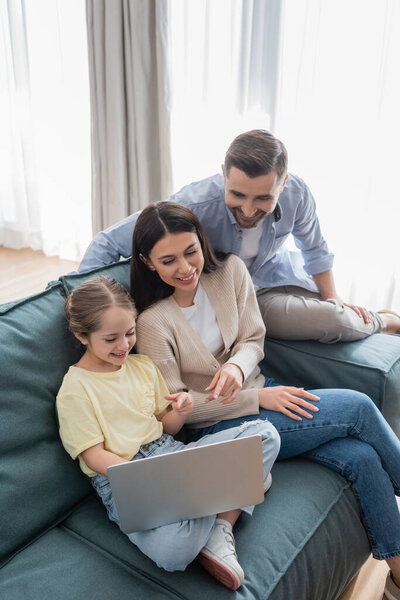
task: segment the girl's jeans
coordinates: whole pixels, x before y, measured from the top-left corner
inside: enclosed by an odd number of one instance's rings
[[[189,563],[193,561],[207,542],[214,528],[216,515],[187,520],[144,531],[128,534],[128,538],[159,566],[169,571],[184,570]],[[145,457],[158,455],[233,439],[259,434],[262,439],[262,444],[264,479],[266,479],[279,452],[280,442],[279,436],[275,429],[268,421],[256,419],[247,420],[241,418],[241,423],[233,428],[225,428],[217,433],[203,436],[197,441],[185,444],[176,440],[170,435],[164,434],[158,439],[142,446],[132,460],[137,460]],[[109,518],[119,524],[119,519],[112,495],[110,483],[107,477],[99,474],[91,479],[91,483],[101,498],[107,510]],[[254,506],[241,509],[251,516]]]
[[[277,461],[304,454],[306,458],[324,465],[338,472],[351,482],[353,491],[360,505],[363,522],[371,545],[373,556],[378,559],[387,559],[400,555],[400,515],[394,494],[400,495],[400,442],[377,408],[369,397],[356,391],[339,389],[310,390],[321,399],[314,403],[320,410],[310,419],[302,417],[303,421],[297,421],[278,412],[263,409],[256,415],[222,421],[212,426],[199,429],[187,429],[189,439],[195,440],[204,435],[220,431],[227,427],[234,427],[244,419],[266,419],[274,425],[281,437],[281,447]],[[278,385],[270,377],[266,382],[265,387]]]

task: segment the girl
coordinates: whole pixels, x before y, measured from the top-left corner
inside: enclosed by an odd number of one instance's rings
[[[194,401],[193,410],[186,420],[186,429],[191,440],[198,440],[207,434],[218,432],[253,418],[271,422],[281,435],[281,448],[277,459],[286,459],[300,454],[339,472],[350,481],[361,508],[362,516],[374,558],[386,560],[392,571],[387,580],[386,595],[400,600],[400,517],[395,495],[400,495],[400,442],[371,400],[363,394],[350,390],[316,390],[308,393],[302,388],[278,385],[270,377],[265,381],[257,365],[263,355],[264,328],[250,277],[245,266],[238,257],[231,255],[223,261],[217,260],[205,237],[201,224],[188,208],[172,202],[160,202],[143,210],[137,221],[133,236],[131,271],[132,292],[139,312],[137,335],[138,350],[150,356],[159,368],[171,392],[188,390]]]
[[[110,278],[96,277],[83,283],[72,292],[66,301],[65,310],[71,331],[84,346],[85,352],[77,364],[71,367],[65,376],[57,397],[57,406],[61,439],[66,450],[74,460],[78,457],[81,469],[86,474],[105,505],[110,519],[120,524],[106,470],[112,465],[191,447],[257,434],[262,438],[265,492],[271,483],[270,470],[279,450],[279,436],[272,425],[263,421],[251,421],[247,426],[230,429],[186,445],[173,439],[172,435],[179,431],[192,411],[192,399],[186,391],[169,394],[163,379],[153,362],[145,355],[128,355],[135,343],[135,311],[131,298],[123,286]],[[197,556],[204,567],[227,587],[237,589],[245,577],[237,559],[232,528],[242,510],[238,509],[216,515],[168,525],[128,535],[129,539],[161,567],[169,571],[182,570]],[[251,515],[254,507],[241,509]]]

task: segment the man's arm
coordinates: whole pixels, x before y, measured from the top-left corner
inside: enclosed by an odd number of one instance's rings
[[[96,235],[88,247],[78,268],[78,272],[84,272],[92,269],[119,261],[121,257],[126,258],[131,256],[132,238],[135,223],[140,211],[138,211],[121,221]]]
[[[333,260],[333,254],[330,254],[325,240],[320,229],[319,221],[316,212],[315,205],[315,201],[308,187],[304,183],[304,189],[302,201],[299,205],[294,227],[292,232],[297,246],[302,252],[303,257],[305,261],[305,269],[308,274],[312,276],[323,300],[332,299],[338,300],[342,304],[351,308],[367,325],[370,321],[370,316],[368,312],[365,308],[343,302],[336,290],[332,268]]]
[[[83,272],[118,261],[121,257],[126,258],[131,256],[132,250],[132,235],[137,218],[141,211],[137,211],[123,220],[101,232],[96,235],[86,251],[77,272]],[[200,181],[189,184],[171,196],[167,200],[188,206],[200,219],[206,230],[208,221],[214,224],[215,220],[215,215],[204,209],[204,203],[215,198],[224,197],[224,191],[222,174],[218,174]]]
[[[315,200],[308,187],[304,182],[301,182],[302,186],[301,199],[297,206],[294,224],[292,232],[296,246],[301,250],[304,261],[304,268],[308,275],[313,276],[332,270],[334,255],[329,250],[326,242],[322,234],[316,210]]]
[[[323,300],[332,299],[339,299],[336,291],[333,273],[332,269],[316,274],[312,276],[317,287]]]

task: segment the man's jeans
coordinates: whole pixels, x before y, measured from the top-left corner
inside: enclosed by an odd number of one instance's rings
[[[144,531],[128,534],[128,538],[159,566],[168,571],[184,570],[189,563],[193,561],[207,542],[214,528],[216,515],[187,520]],[[202,437],[197,441],[185,444],[176,440],[171,435],[164,434],[158,439],[142,446],[132,460],[136,460],[147,457],[210,444],[260,434],[262,441],[264,480],[266,479],[279,452],[280,442],[279,436],[275,429],[269,422],[263,420],[251,419],[247,424],[246,419],[242,419],[240,425],[230,429],[226,428],[219,432]],[[97,475],[91,479],[91,483],[101,498],[107,510],[109,518],[119,524],[119,519],[108,478],[103,475]],[[242,508],[245,513],[252,514],[254,506]]]
[[[281,447],[277,461],[304,454],[306,458],[324,465],[338,472],[351,482],[353,490],[361,508],[363,522],[371,545],[373,556],[378,559],[386,559],[400,555],[400,515],[394,494],[400,495],[400,442],[377,408],[369,397],[356,391],[339,389],[310,390],[321,399],[313,404],[319,407],[319,412],[313,413],[313,418],[296,421],[279,412],[261,409],[260,414],[222,421],[207,428],[187,429],[189,439],[196,440],[205,435],[238,425],[244,419],[266,419],[274,425],[281,437]],[[278,385],[270,377],[266,382],[265,387]]]

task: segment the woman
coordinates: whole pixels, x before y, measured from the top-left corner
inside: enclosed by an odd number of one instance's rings
[[[257,365],[263,355],[264,328],[250,277],[243,263],[233,255],[222,261],[217,259],[208,244],[198,219],[186,207],[170,202],[162,202],[146,208],[139,217],[134,231],[131,271],[131,289],[139,314],[137,330],[137,350],[151,357],[159,368],[171,392],[189,391],[194,401],[193,412],[188,420],[190,440],[255,419],[268,419],[280,433],[282,446],[277,460],[302,455],[339,472],[350,481],[361,508],[362,516],[374,558],[386,560],[391,569],[386,588],[387,597],[400,599],[400,516],[395,497],[400,494],[400,442],[370,399],[363,394],[350,390],[319,390],[308,392],[301,388],[276,385],[272,379],[265,381]]]

